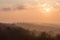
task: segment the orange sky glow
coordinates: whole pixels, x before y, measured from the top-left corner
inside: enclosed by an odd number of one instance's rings
[[[6,22],[10,23],[15,22],[13,23],[20,22],[25,22],[38,23],[42,22],[43,23],[60,23],[60,4],[59,3],[55,3],[55,6],[53,2],[53,4],[49,3],[45,3],[41,4],[37,3],[39,4],[33,6],[27,3],[25,3],[23,9],[22,7],[20,8],[15,8],[18,6],[15,7],[9,4],[8,6],[8,4],[4,6],[6,6],[6,8],[0,8],[0,22]],[[19,5],[19,7],[20,7],[20,6]],[[7,7],[8,7],[8,8],[7,9]]]

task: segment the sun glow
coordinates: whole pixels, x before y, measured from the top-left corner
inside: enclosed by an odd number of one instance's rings
[[[41,7],[41,12],[44,13],[51,13],[53,11],[53,7],[51,5],[47,4],[42,4]]]
[[[47,7],[48,8],[44,8],[42,9],[46,12],[50,12],[51,10],[51,8]]]

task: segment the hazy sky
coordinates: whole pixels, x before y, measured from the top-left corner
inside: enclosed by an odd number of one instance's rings
[[[45,23],[43,22],[50,23],[60,23],[60,0],[0,0],[0,22],[34,22],[38,23],[42,22]],[[45,6],[45,4],[46,4],[46,5]],[[44,10],[43,11],[43,9],[44,9]],[[48,13],[47,14],[47,12],[48,12]]]

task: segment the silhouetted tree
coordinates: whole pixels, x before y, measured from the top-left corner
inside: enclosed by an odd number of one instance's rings
[[[57,34],[56,36],[56,40],[60,40],[60,34]]]
[[[39,36],[39,40],[47,40],[47,34],[44,32],[42,32]]]

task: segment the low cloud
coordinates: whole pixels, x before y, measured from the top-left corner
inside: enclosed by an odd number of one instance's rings
[[[22,10],[26,9],[25,6],[17,6],[15,10]]]
[[[3,8],[0,10],[5,11],[11,11],[11,8]]]
[[[30,4],[27,4],[23,5],[19,5],[10,7],[9,5],[9,7],[7,6],[0,9],[2,11],[9,11],[20,10],[24,10],[34,8],[36,8],[36,6],[28,5]]]
[[[27,8],[24,6],[17,6],[15,7],[4,7],[0,9],[2,11],[8,11],[19,10],[23,10]]]

